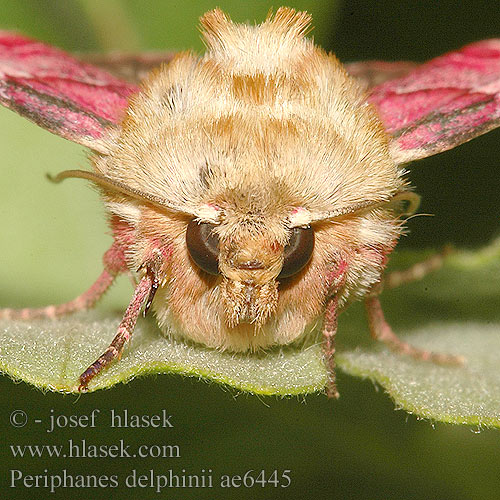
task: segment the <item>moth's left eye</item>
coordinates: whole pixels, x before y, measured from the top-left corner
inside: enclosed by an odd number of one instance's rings
[[[215,225],[208,223],[199,223],[194,219],[189,222],[186,233],[186,241],[188,252],[198,267],[207,273],[215,275],[219,274],[218,264],[219,250],[219,239],[217,233],[214,231]]]
[[[311,258],[312,256],[314,245],[314,232],[311,227],[303,228],[296,227],[292,229],[289,242],[284,249],[284,259],[283,266],[278,278],[284,278],[292,276],[296,274],[304,268]]]

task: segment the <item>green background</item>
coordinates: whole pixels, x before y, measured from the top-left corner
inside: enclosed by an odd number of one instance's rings
[[[215,474],[242,474],[248,470],[291,470],[292,484],[288,489],[168,490],[165,498],[406,498],[499,498],[500,439],[498,432],[423,423],[400,411],[395,411],[392,402],[370,382],[339,375],[340,401],[332,402],[320,395],[282,400],[249,396],[191,379],[169,376],[144,378],[108,391],[79,397],[47,394],[5,378],[0,379],[1,414],[0,419],[0,489],[8,487],[8,469],[17,468],[29,474],[66,470],[74,474],[125,474],[132,469],[161,471],[170,468],[192,472],[211,468]],[[87,165],[83,149],[41,130],[5,109],[0,110],[2,166],[0,170],[0,217],[2,222],[0,260],[0,305],[5,306],[39,305],[68,300],[88,287],[101,270],[101,256],[109,242],[98,195],[81,181],[69,181],[57,187],[45,181],[44,174]],[[210,8],[220,6],[236,20],[262,20],[273,3],[266,1],[243,2],[173,1],[1,1],[0,28],[19,31],[74,51],[202,48],[197,29],[198,16]],[[314,40],[346,61],[370,59],[423,61],[472,41],[500,35],[500,15],[497,2],[366,1],[332,2],[311,0],[287,4],[314,14]],[[498,232],[500,134],[498,130],[457,149],[413,164],[410,177],[423,197],[422,212],[436,214],[410,220],[411,234],[402,240],[402,247],[436,247],[447,242],[473,247],[489,242]],[[100,459],[44,460],[11,459],[8,444],[64,443],[69,437],[99,444],[124,439],[127,443],[178,444],[182,458],[167,460]],[[32,418],[46,419],[50,414],[83,415],[98,407],[102,414],[126,408],[132,413],[154,414],[164,408],[173,416],[174,430],[110,429],[103,418],[98,429],[69,429],[50,434],[33,421],[20,430],[10,427],[9,416],[14,409],[22,409]],[[54,496],[43,490],[7,488],[2,498],[143,498],[162,497],[149,490],[59,490]],[[123,278],[102,303],[102,308],[123,309],[131,293],[130,284]]]

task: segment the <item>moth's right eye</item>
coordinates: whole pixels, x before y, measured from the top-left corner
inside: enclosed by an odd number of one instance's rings
[[[283,266],[278,278],[286,278],[295,275],[303,269],[311,259],[314,247],[314,230],[310,227],[303,228],[298,227],[291,229],[291,235],[290,240],[284,250],[284,259]]]
[[[198,267],[207,273],[215,275],[219,274],[218,264],[219,250],[219,239],[217,233],[214,231],[215,225],[208,223],[200,223],[193,219],[188,223],[186,234],[186,242],[188,251],[191,257]]]

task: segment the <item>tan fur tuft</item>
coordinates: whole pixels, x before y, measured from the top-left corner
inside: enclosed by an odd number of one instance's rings
[[[226,67],[234,74],[249,74],[262,73],[267,75],[278,69],[285,72],[293,70],[289,63],[297,60],[312,47],[312,43],[304,37],[309,27],[311,20],[310,15],[304,12],[300,12],[287,8],[280,8],[274,16],[270,15],[261,25],[253,26],[233,23],[228,16],[218,9],[206,13],[201,19],[202,33],[208,49],[207,55]]]

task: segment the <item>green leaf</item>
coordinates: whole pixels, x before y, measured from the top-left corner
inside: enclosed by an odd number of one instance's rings
[[[383,346],[369,340],[360,304],[352,306],[340,317],[337,365],[347,373],[376,381],[392,396],[397,406],[421,417],[447,422],[500,427],[500,372],[497,368],[500,349],[500,240],[478,252],[457,252],[447,258],[444,268],[420,281],[383,294],[382,299],[387,318],[400,336],[414,345],[435,351],[464,355],[468,361],[464,367],[445,367],[393,354]],[[141,320],[122,359],[96,378],[89,387],[91,391],[109,387],[139,375],[157,373],[179,373],[216,381],[242,390],[265,395],[291,395],[322,391],[326,378],[319,342],[272,349],[264,353],[239,355],[226,353],[163,337],[152,321]],[[0,324],[0,369],[12,377],[45,389],[75,393],[79,374],[102,352],[114,335],[120,316],[92,312],[54,321],[13,322],[4,320]],[[418,261],[423,257],[421,253],[403,252],[393,260],[398,267]]]
[[[262,355],[240,355],[232,353],[222,353],[215,350],[165,338],[152,322],[143,320],[138,325],[133,335],[131,344],[125,351],[121,360],[112,365],[89,385],[89,391],[105,388],[142,374],[155,373],[179,373],[207,378],[255,393],[270,394],[297,394],[317,391],[323,387],[325,375],[318,348],[313,351],[289,348],[282,350],[276,349]],[[21,379],[41,388],[67,392],[77,392],[78,378],[82,371],[100,355],[114,336],[120,316],[104,316],[100,318],[93,311],[54,321],[40,320],[33,322],[0,322],[0,369],[17,379]]]

